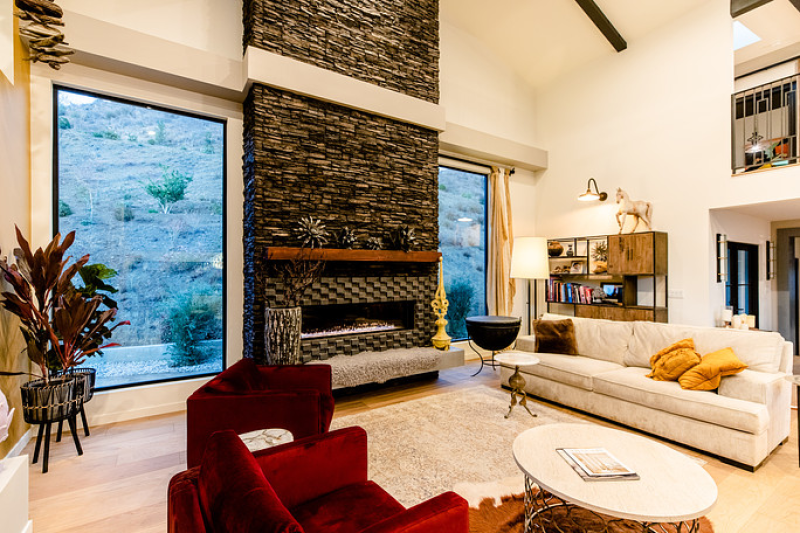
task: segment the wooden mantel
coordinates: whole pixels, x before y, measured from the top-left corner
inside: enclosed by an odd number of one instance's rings
[[[406,252],[398,250],[333,249],[324,248],[320,249],[315,249],[292,247],[268,247],[266,255],[267,260],[291,260],[301,258],[317,261],[362,262],[394,262],[417,263],[433,263],[438,262],[442,252],[434,251],[414,251]]]

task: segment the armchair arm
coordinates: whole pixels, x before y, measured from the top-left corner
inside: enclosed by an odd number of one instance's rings
[[[199,496],[196,484],[199,468],[193,468],[177,474],[170,480],[168,490],[168,533],[202,533],[206,531],[203,515],[199,503]]]
[[[299,440],[278,447],[257,451],[254,455],[265,476],[284,505],[290,509],[302,503],[349,485],[367,481],[367,436],[365,431],[358,427],[351,427]]]
[[[447,492],[425,501],[405,511],[380,522],[361,532],[362,533],[439,533],[445,531],[449,533],[468,533],[469,529],[468,510],[468,504],[464,499],[453,492]]]
[[[240,433],[259,429],[280,428],[289,430],[296,439],[318,434],[324,431],[324,420],[323,409],[318,391],[309,389],[290,392],[278,392],[268,391],[244,394],[196,394],[187,399],[187,463],[189,467],[199,465],[208,439],[214,432],[227,429]]]

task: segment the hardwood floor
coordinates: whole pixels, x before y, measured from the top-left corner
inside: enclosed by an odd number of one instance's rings
[[[177,413],[92,428],[92,436],[82,439],[85,454],[78,458],[69,436],[51,447],[50,471],[43,475],[39,464],[30,467],[30,511],[36,533],[74,532],[89,533],[165,532],[166,519],[166,487],[171,476],[185,468],[185,413]],[[756,473],[749,473],[692,450],[674,447],[706,461],[705,469],[715,478],[719,488],[718,503],[709,515],[715,526],[716,533],[761,532],[778,533],[796,531],[800,520],[800,470],[798,460],[796,415],[793,411],[791,439],[778,449]],[[488,368],[475,378],[469,377],[478,367],[472,362],[465,367],[442,371],[438,379],[406,384],[337,398],[336,416],[341,416],[440,393],[480,385],[499,386],[498,376]],[[24,452],[33,455],[32,441]],[[590,420],[598,420],[585,415],[578,415]]]

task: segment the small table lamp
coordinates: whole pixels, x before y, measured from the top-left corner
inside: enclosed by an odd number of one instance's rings
[[[536,280],[549,278],[550,272],[546,237],[516,237],[514,241],[514,246],[511,260],[510,277],[528,279],[528,329],[529,335],[531,330],[531,305],[530,290],[531,284],[530,280],[534,280],[534,313],[538,318],[538,286]]]

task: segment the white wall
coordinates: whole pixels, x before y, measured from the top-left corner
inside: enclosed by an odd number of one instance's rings
[[[614,195],[616,186],[625,189],[634,200],[648,200],[654,203],[654,229],[669,232],[669,288],[683,291],[683,299],[670,298],[670,322],[713,325],[715,300],[710,293],[714,278],[708,211],[721,189],[730,185],[730,96],[733,85],[732,32],[728,0],[712,0],[655,32],[631,42],[627,51],[595,62],[543,88],[537,94],[538,132],[542,147],[550,152],[549,168],[541,174],[536,191],[536,228],[548,237],[616,233]],[[592,176],[610,196],[609,202],[585,204],[575,200]]]
[[[63,9],[81,14],[137,31],[226,57],[239,59],[243,56],[242,41],[242,4],[241,0],[88,0],[60,0],[59,4]],[[64,31],[69,41],[69,26]]]
[[[521,143],[537,146],[534,92],[520,77],[516,75],[472,35],[454,26],[445,19],[440,19],[440,104],[446,108],[446,121]]]
[[[28,155],[30,138],[28,126],[30,97],[28,89],[29,64],[24,61],[20,43],[12,39],[12,59],[10,66],[13,70],[14,85],[4,76],[0,74],[0,256],[10,256],[17,243],[15,235],[15,224],[27,236],[30,232],[30,171]],[[19,329],[19,320],[10,313],[0,309],[0,371],[30,371],[27,357],[23,352],[25,344]],[[23,422],[19,386],[28,380],[27,376],[17,377],[0,377],[0,389],[7,396],[10,406],[16,410],[9,432],[9,438],[0,444],[0,458],[4,457],[26,433],[28,425]],[[5,282],[0,281],[0,286],[5,291]]]

